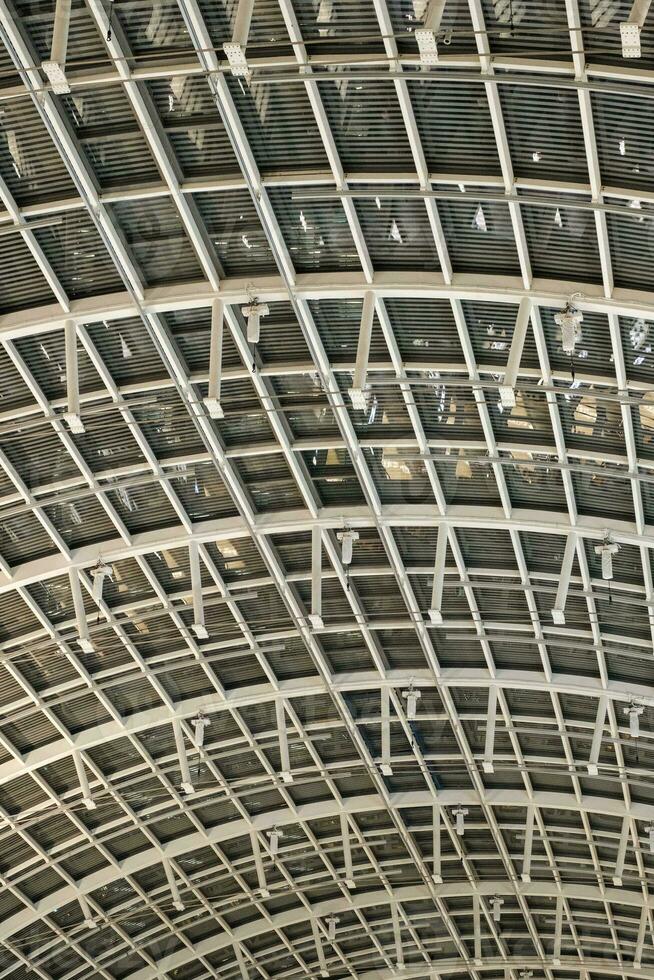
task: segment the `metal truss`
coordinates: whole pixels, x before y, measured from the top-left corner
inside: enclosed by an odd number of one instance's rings
[[[603,202],[606,195],[635,200],[636,192],[603,187],[597,159],[587,77],[640,80],[640,73],[591,65],[578,53],[572,63],[522,64],[544,74],[575,75],[590,184],[547,186],[558,193],[591,192],[603,278],[602,284],[534,281],[510,155],[495,72],[516,63],[490,54],[480,0],[470,0],[470,14],[479,38],[477,57],[447,57],[445,65],[475,69],[488,99],[522,277],[495,277],[491,284],[453,271],[436,199],[426,194],[424,205],[442,273],[378,273],[374,268],[349,190],[370,176],[345,174],[291,0],[279,2],[295,55],[289,64],[303,82],[331,170],[305,182],[335,186],[360,260],[362,273],[297,275],[268,193],[274,182],[262,178],[196,0],[178,0],[198,58],[174,69],[204,74],[244,172],[236,181],[182,182],[141,82],[170,74],[172,68],[130,70],[128,42],[117,27],[107,48],[117,70],[98,76],[71,73],[71,85],[121,84],[130,101],[164,181],[150,192],[173,200],[207,281],[148,290],[106,206],[116,199],[100,194],[56,100],[32,67],[34,57],[7,5],[0,4],[2,31],[31,97],[74,180],[80,197],[59,207],[87,209],[122,275],[124,294],[70,301],[24,219],[60,209],[56,202],[21,211],[5,186],[0,197],[60,305],[1,317],[0,337],[5,351],[80,474],[76,484],[94,494],[116,530],[115,539],[80,549],[70,548],[8,459],[0,459],[16,500],[34,512],[57,551],[50,558],[1,569],[0,593],[17,592],[40,623],[29,643],[47,638],[76,672],[77,682],[94,695],[106,716],[102,724],[72,736],[47,698],[11,662],[12,641],[7,642],[5,668],[24,693],[16,708],[42,711],[57,737],[24,754],[3,734],[0,740],[11,760],[0,764],[0,784],[29,773],[53,808],[59,801],[40,770],[58,760],[81,757],[95,792],[108,794],[148,845],[136,855],[119,862],[104,839],[69,808],[79,841],[103,854],[104,871],[76,880],[15,815],[0,809],[2,821],[66,883],[36,904],[11,880],[5,885],[25,907],[0,925],[5,941],[32,922],[42,922],[99,976],[112,977],[109,957],[91,957],[77,933],[61,929],[54,914],[60,906],[111,882],[124,880],[180,946],[172,955],[146,953],[114,917],[121,944],[147,959],[134,980],[155,980],[197,960],[204,976],[223,977],[233,970],[214,967],[213,952],[230,948],[264,977],[314,975],[313,939],[290,942],[284,929],[341,912],[353,915],[382,969],[370,972],[356,951],[334,942],[328,965],[358,978],[458,973],[480,978],[487,969],[504,968],[512,979],[532,964],[553,980],[557,971],[536,917],[537,898],[562,899],[576,955],[562,960],[565,970],[654,978],[654,971],[630,963],[633,951],[620,934],[618,906],[636,907],[649,929],[653,907],[639,824],[654,820],[654,806],[633,801],[627,777],[620,780],[620,798],[585,791],[571,728],[592,732],[593,722],[566,720],[564,699],[570,694],[606,704],[606,726],[618,771],[628,777],[621,709],[634,698],[654,706],[649,686],[611,681],[606,661],[608,639],[638,648],[635,638],[601,631],[596,604],[601,582],[592,579],[582,546],[578,551],[580,578],[573,583],[587,607],[588,629],[555,629],[541,621],[535,596],[542,576],[530,572],[519,533],[527,531],[602,541],[608,525],[616,542],[639,547],[643,584],[631,588],[616,582],[614,594],[636,596],[654,630],[654,593],[649,553],[654,537],[645,522],[634,429],[628,404],[621,405],[628,472],[634,503],[634,524],[578,515],[559,407],[552,391],[546,394],[555,445],[541,447],[561,464],[568,514],[514,509],[499,455],[510,448],[496,441],[480,376],[494,366],[477,363],[461,303],[467,299],[518,304],[526,296],[533,304],[531,323],[545,386],[561,379],[550,367],[539,308],[558,307],[570,293],[583,292],[580,308],[609,316],[615,374],[584,379],[624,391],[640,389],[626,378],[618,315],[654,317],[654,294],[614,289]],[[393,579],[405,607],[401,615],[377,622],[367,615],[357,584],[367,570],[345,568],[334,532],[343,528],[342,508],[321,508],[293,433],[274,396],[273,379],[288,368],[262,370],[252,359],[234,308],[253,291],[264,302],[291,301],[312,359],[293,370],[320,378],[340,432],[332,444],[347,450],[367,503],[348,512],[348,527],[376,530],[387,562],[380,574]],[[152,606],[164,612],[171,635],[215,690],[215,698],[175,699],[137,648],[121,610],[99,600],[96,610],[160,702],[155,710],[123,715],[79,655],[71,621],[50,622],[28,587],[80,569],[83,591],[93,593],[89,570],[99,557],[109,561],[134,559],[153,592]],[[398,296],[449,299],[474,399],[502,505],[489,513],[448,505],[411,390],[385,300]],[[359,298],[371,290],[395,377],[433,493],[435,506],[384,505],[346,407],[308,303],[310,299]],[[132,430],[143,457],[142,471],[162,486],[180,526],[131,535],[98,474],[92,470],[15,344],[19,339],[58,330],[71,318],[117,412]],[[216,296],[225,300],[227,328],[244,364],[230,376],[247,380],[270,417],[275,452],[284,458],[302,497],[303,511],[267,514],[257,512],[234,463],[249,447],[226,448],[199,408],[198,387],[207,377],[188,375],[161,313],[207,307]],[[94,322],[140,316],[204,447],[203,459],[215,466],[240,516],[194,526],[123,393],[85,328]],[[179,722],[182,737],[193,738],[191,721],[199,710],[227,713],[284,807],[253,818],[244,798],[221,772],[221,757],[200,748],[200,759],[239,819],[207,832],[192,802],[180,795],[168,759],[154,759],[138,736],[156,724]],[[428,775],[435,761],[414,736],[401,693],[404,683],[439,694],[443,711],[423,718],[448,723],[471,788],[444,791],[427,778],[422,792],[389,790],[348,698],[357,691],[388,691],[394,720],[409,746],[396,760]],[[213,584],[207,593],[225,604],[239,633],[238,644],[254,656],[267,679],[265,686],[226,691],[209,656],[148,564],[149,554],[194,543]],[[484,655],[486,671],[445,668],[409,578],[430,570],[406,567],[392,533],[395,527],[438,527],[449,527],[455,574],[470,614],[443,627],[472,632]],[[357,629],[374,668],[362,675],[342,676],[332,670],[319,633],[310,628],[298,589],[311,572],[287,573],[272,538],[317,530],[330,566],[323,581],[339,583],[352,616],[343,630]],[[240,603],[252,582],[229,586],[211,557],[210,542],[251,539],[267,571],[255,585],[275,588],[288,616],[290,627],[275,634],[301,637],[316,674],[283,682],[276,676]],[[224,278],[190,194],[230,188],[248,188],[277,261],[279,275],[245,281]],[[271,915],[243,868],[221,845],[243,835],[267,849],[266,831],[285,824],[299,826],[320,862],[319,881],[328,881],[340,896],[321,903],[308,896],[313,882],[297,883],[281,861],[275,865],[286,891],[299,899],[297,909]],[[515,572],[504,572],[522,586],[529,614],[523,623],[506,626],[480,614],[472,576],[455,533],[461,528],[506,530],[515,554]],[[454,806],[473,806],[501,878],[480,879],[474,864],[480,857],[457,842],[451,813],[442,815],[461,880],[437,883],[404,810]],[[242,709],[281,699],[291,725],[330,795],[327,802],[300,805],[282,782]],[[162,846],[150,823],[93,760],[92,748],[124,738],[139,758],[138,770],[155,774],[170,797],[170,812],[182,813],[194,830]],[[520,777],[521,789],[487,788],[456,697],[459,688],[493,691]],[[548,708],[545,719],[559,738],[572,792],[537,790],[529,767],[538,760],[523,749],[509,695],[514,688],[536,691]],[[326,770],[298,710],[299,702],[329,694],[341,729],[371,781],[368,796],[352,799],[342,794],[335,771]],[[469,953],[475,939],[461,924],[448,899],[510,895],[536,956],[514,957],[484,904],[484,927],[499,955],[480,963]],[[417,59],[399,55],[386,0],[374,0],[374,9],[416,169],[409,182],[426,191],[437,176],[429,172],[405,77]],[[233,929],[182,861],[191,850],[205,846],[258,912],[255,921]],[[194,943],[160,899],[138,884],[137,871],[170,862],[173,876],[204,918],[217,920],[222,935]],[[354,895],[312,821],[343,813],[381,888]],[[633,844],[635,888],[609,888],[592,821],[593,814],[616,818]],[[381,810],[406,853],[418,883],[395,888],[355,815]],[[507,838],[502,807],[531,811],[552,881],[520,881],[521,854]],[[568,884],[546,810],[576,812],[588,851],[589,885]],[[494,630],[529,634],[541,657],[542,673],[499,670],[493,655]],[[597,678],[557,674],[547,644],[555,637],[587,641],[597,658]],[[403,902],[427,901],[459,958],[436,963]],[[427,666],[404,671],[391,668],[378,634],[384,628],[410,628]],[[615,959],[599,959],[578,931],[573,902],[594,902]],[[271,931],[293,967],[276,973],[250,953],[247,942]],[[399,909],[404,946],[422,960],[404,969],[388,919],[372,923],[364,912],[372,905]],[[106,9],[92,0],[88,7],[101,36],[106,36]],[[573,0],[566,5],[572,39],[580,35],[579,14]],[[34,949],[35,975],[47,978]],[[374,60],[352,55],[352,63],[374,65]],[[617,461],[599,449],[597,461]],[[381,727],[381,715],[364,718]]]

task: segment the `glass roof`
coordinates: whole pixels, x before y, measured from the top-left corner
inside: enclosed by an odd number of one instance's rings
[[[18,0],[0,2],[0,977],[9,980],[430,980],[654,979],[654,658],[654,341],[651,26],[643,22],[640,60],[623,58],[620,25],[640,12],[627,3],[419,0]],[[426,63],[415,31],[432,30],[438,57]]]

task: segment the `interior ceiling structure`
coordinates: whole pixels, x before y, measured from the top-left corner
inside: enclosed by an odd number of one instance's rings
[[[654,741],[654,386],[652,258],[654,223],[654,38],[644,25],[639,60],[623,58],[621,30],[631,11],[622,0],[448,0],[433,31],[434,5],[421,0],[256,0],[249,25],[245,0],[73,0],[69,23],[65,0],[0,2],[0,980],[206,980],[442,978],[584,980],[654,977]]]

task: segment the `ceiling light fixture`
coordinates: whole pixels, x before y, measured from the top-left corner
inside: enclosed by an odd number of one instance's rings
[[[488,229],[485,215],[481,204],[479,204],[475,212],[472,223],[473,229],[482,232],[487,232]]]
[[[390,733],[390,692],[388,687],[382,687],[380,692],[381,736],[381,755],[380,768],[381,774],[388,777],[393,775]]]
[[[500,923],[501,919],[501,910],[504,903],[504,899],[498,896],[494,896],[490,902],[492,914],[493,921],[496,923]]]
[[[629,335],[633,350],[641,350],[648,338],[649,334],[649,325],[643,318],[639,318],[634,320],[630,328]]]
[[[629,718],[629,724],[630,736],[635,739],[640,738],[640,717],[644,711],[644,705],[640,704],[633,700],[632,699],[629,706],[623,709],[623,713]]]
[[[330,942],[334,942],[336,938],[336,928],[340,920],[336,915],[331,915],[325,919],[327,926],[327,937]]]
[[[452,810],[452,815],[455,819],[456,834],[461,837],[465,835],[465,817],[469,814],[469,809],[459,806]]]
[[[595,546],[594,552],[601,557],[601,564],[602,580],[609,581],[613,579],[613,557],[619,550],[619,545],[611,541],[608,532],[601,545]]]
[[[269,308],[268,304],[259,303],[255,300],[248,305],[242,308],[241,313],[247,318],[247,339],[248,343],[255,344],[259,343],[260,335],[260,322],[261,318],[269,314]]]
[[[273,827],[271,831],[267,832],[267,836],[269,837],[269,848],[271,856],[274,858],[278,855],[280,841],[284,836],[283,831],[276,827]]]
[[[576,345],[581,339],[581,324],[583,320],[583,314],[573,306],[572,298],[566,302],[565,308],[554,316],[554,321],[561,330],[562,347],[564,352],[568,354],[573,355],[575,351]]]
[[[205,729],[211,726],[211,720],[200,712],[191,722],[194,729],[194,740],[195,745],[199,750],[203,747],[205,739]]]
[[[406,711],[407,715],[407,720],[411,721],[415,720],[417,711],[417,703],[421,696],[421,690],[414,688],[413,681],[410,681],[408,689],[402,691],[402,697],[407,701],[407,707]]]
[[[351,564],[353,557],[353,546],[355,542],[359,540],[359,532],[352,530],[346,530],[337,534],[337,538],[341,543],[341,560],[343,565],[348,566]]]

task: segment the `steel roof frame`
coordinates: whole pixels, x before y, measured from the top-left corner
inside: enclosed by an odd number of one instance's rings
[[[450,298],[472,385],[478,380],[478,371],[461,308],[461,298],[469,295],[469,284],[452,273],[435,200],[424,201],[444,273],[444,287],[432,284],[425,289],[396,285],[390,288],[374,285],[376,280],[353,208],[342,200],[363,266],[365,283],[355,286],[340,287],[340,295],[360,295],[362,290],[371,286],[377,294],[377,310],[408,409],[408,386],[402,381],[403,367],[384,305],[384,296],[395,295],[447,295]],[[445,685],[440,683],[443,676],[428,630],[416,620],[417,604],[406,576],[407,574],[389,530],[393,523],[392,508],[388,508],[391,516],[384,514],[354,430],[341,413],[338,416],[343,442],[350,452],[370,505],[367,521],[376,528],[385,544],[393,573],[430,668],[432,682],[443,689],[446,712],[456,729],[463,757],[474,766],[474,757],[460,727],[460,718]],[[302,288],[303,277],[296,277],[272,209],[222,76],[212,76],[222,109],[230,119],[240,154],[245,163],[245,178],[258,195],[265,225],[281,260],[283,270],[292,283],[302,324],[308,338],[317,369],[323,376],[333,376],[305,299],[314,295],[315,282]],[[272,533],[270,520],[260,521],[247,502],[247,495],[230,469],[228,456],[204,426],[203,431],[221,472],[241,511],[245,513],[243,530],[254,538],[267,564],[277,587],[320,671],[320,674],[333,694],[347,724],[349,716],[339,690],[332,685],[324,657],[314,635],[306,628],[300,603],[288,588],[288,580],[266,537]],[[166,177],[166,186],[178,208],[210,281],[211,292],[190,302],[190,289],[178,301],[182,307],[204,305],[204,297],[217,295],[218,271],[204,241],[195,213],[185,201],[166,146],[158,136],[152,114],[129,75],[122,75],[131,99],[148,135],[154,156]],[[103,208],[92,179],[81,162],[81,156],[62,126],[56,107],[47,94],[43,97],[43,110],[63,146],[67,162],[75,160],[85,192],[86,203],[96,214],[139,305],[131,303],[121,307],[131,316],[143,310],[149,316],[167,308],[157,304],[168,300],[159,298],[151,309],[148,309],[148,296],[115,228],[113,228]],[[324,524],[306,473],[293,447],[285,420],[277,413],[265,378],[257,369],[248,368],[247,372],[262,403],[272,407],[272,422],[279,449],[285,457],[304,498],[310,520],[293,519],[285,527],[304,529],[319,520],[323,527],[339,526],[337,523]],[[619,348],[619,331],[616,318],[617,312],[652,311],[654,304],[641,295],[627,293],[616,300],[609,299],[614,294],[602,212],[595,212],[604,279],[603,288],[607,298],[604,301],[595,287],[588,290],[592,298],[584,301],[589,309],[599,308],[612,316],[611,333],[615,351]],[[545,531],[543,516],[539,511],[524,521],[513,512],[501,467],[493,466],[504,508],[500,519],[487,523],[472,520],[467,526],[509,526],[518,568],[524,582],[529,582],[529,574],[517,532],[526,526]],[[401,73],[406,61],[400,57],[392,40],[386,38],[386,52],[396,73],[394,82],[415,160],[416,172],[421,185],[426,185],[430,179],[413,117],[406,85]],[[443,904],[419,853],[401,821],[396,819],[396,808],[382,780],[375,781],[383,804],[386,806],[425,883],[425,893],[433,899],[461,953],[467,955],[456,925]],[[472,293],[497,299],[500,296],[508,302],[518,302],[525,290],[532,294],[531,274],[518,203],[509,203],[521,264],[523,282],[521,287],[514,282],[499,290],[475,287]],[[544,957],[544,949],[522,893],[510,884],[515,873],[513,856],[509,854],[490,806],[484,803],[487,821],[507,872],[506,887],[517,896],[536,949]],[[37,615],[44,628],[65,649],[65,654],[75,663],[90,687],[109,711],[117,725],[122,719],[78,662],[71,645],[65,643],[15,579],[11,570],[4,568],[6,576],[12,579],[11,587],[16,587]],[[651,575],[645,550],[653,545],[646,537],[637,476],[632,477],[636,519],[634,532],[622,528],[623,540],[640,544],[643,558],[645,596],[652,596]],[[498,146],[501,158],[505,187],[511,191],[515,187],[496,88],[490,81],[485,81]],[[304,76],[305,86],[312,93],[312,107],[328,151],[335,182],[343,186],[344,176],[315,86],[310,77]],[[156,316],[150,321],[172,373],[188,400],[192,402],[192,382],[183,373],[172,343]],[[347,597],[355,617],[360,623],[363,642],[370,648],[381,682],[388,679],[383,650],[379,649],[372,633],[364,624],[364,617],[354,586],[350,582]],[[239,598],[228,590],[204,548],[201,556],[220,592],[224,595],[246,641],[256,654],[257,643],[246,622],[241,617],[236,604]],[[601,186],[596,160],[593,157],[592,121],[586,91],[579,90],[593,196],[598,197]],[[46,416],[50,414],[50,406],[27,366],[14,348],[10,326],[3,336],[5,347]],[[61,552],[64,565],[71,565],[73,554],[61,540],[56,531],[46,523],[38,503],[10,467],[4,466],[16,486],[16,491],[34,509]],[[569,503],[569,523],[557,521],[554,533],[561,533],[562,528],[580,530],[582,536],[601,537],[601,530],[593,525],[587,527],[578,518],[569,474],[565,483]],[[415,516],[419,523],[431,524],[447,518],[451,520],[433,463],[426,464],[440,514],[435,520],[431,515],[402,515],[403,520]],[[477,609],[472,587],[468,584],[463,585],[492,678],[495,671],[493,656]],[[91,488],[97,488],[95,480],[60,421],[53,421],[53,427]],[[497,456],[497,449],[482,389],[474,389],[489,455]],[[87,334],[82,336],[86,348],[112,396],[118,402],[120,394],[106,366],[103,365]],[[180,0],[180,7],[201,39],[209,37],[195,0]],[[546,676],[550,670],[542,624],[539,623],[532,597],[526,593],[533,617],[534,639],[539,645]],[[102,491],[97,493],[127,549],[134,548],[134,541]],[[592,623],[597,623],[589,573],[582,549],[579,550],[582,582]],[[559,457],[563,464],[568,458],[557,406],[553,399],[549,402]],[[337,577],[344,584],[346,578],[333,537],[325,532],[322,540]],[[161,481],[189,539],[196,533],[180,502],[166,481]],[[65,315],[70,310],[76,320],[84,304],[70,304],[58,283],[52,281],[51,270],[40,263],[46,276],[50,280]],[[136,662],[147,672],[147,668],[108,607],[101,605],[101,610],[129,648]],[[552,377],[536,310],[533,322],[544,377]],[[602,655],[602,637],[596,624],[592,630],[600,664],[602,689],[608,692],[609,684]],[[632,473],[637,464],[633,431],[627,426],[626,416],[631,414],[622,406],[625,415],[626,451]],[[491,58],[483,36],[479,35],[479,63],[490,76],[498,60]],[[409,412],[420,452],[428,453],[429,445],[415,410]],[[161,479],[162,467],[141,435],[138,440],[154,476]],[[147,564],[140,557],[152,549],[152,540],[138,553],[141,568],[164,604],[165,595],[151,573],[146,572]],[[538,302],[554,305],[573,290],[568,282],[560,293],[536,293]],[[381,31],[389,35],[389,20],[384,0],[374,0]],[[288,0],[282,0],[285,17],[299,45],[303,44]],[[221,67],[205,43],[197,54],[214,71]],[[371,761],[365,744],[350,724],[348,728],[364,761]],[[339,295],[339,289],[334,288],[334,277],[326,277],[323,289],[318,287],[318,296]],[[452,548],[462,582],[467,583],[467,573],[459,547]],[[152,961],[140,978],[160,976],[167,967]],[[483,29],[483,17],[478,0],[471,0],[472,21]],[[622,962],[609,904],[605,896],[606,911],[619,962]],[[524,776],[526,800],[535,805],[537,797],[527,775]],[[233,316],[227,322],[237,344],[243,344],[243,338]],[[196,955],[178,929],[175,932],[187,948],[180,961],[187,962]],[[173,713],[176,705],[151,675],[164,703]],[[475,887],[472,867],[462,854],[462,863],[471,888]],[[576,808],[585,813],[580,785],[575,775]],[[626,383],[620,348],[620,358],[616,360],[616,375],[619,383]],[[17,34],[11,38],[25,65],[29,62]],[[557,692],[549,688],[557,718],[563,719]],[[389,969],[392,967],[384,950],[371,930],[370,936]],[[551,861],[553,856],[539,812],[539,828]],[[574,7],[568,7],[571,31],[579,32]],[[617,737],[617,720],[611,706],[609,711],[609,729]],[[500,709],[506,721],[511,718],[503,693],[500,694]],[[134,428],[134,419],[128,407],[121,404],[118,409]],[[6,209],[18,220],[21,217],[14,204],[3,197]],[[189,642],[181,620],[170,614],[183,639]],[[519,743],[513,735],[512,742],[517,759],[524,765]],[[95,17],[102,31],[104,28],[104,13],[94,6]],[[624,812],[632,812],[628,789],[624,787]],[[412,745],[418,766],[425,765],[419,746]],[[301,47],[295,50],[300,67],[308,67]],[[114,57],[122,57],[124,49],[115,42],[110,50]],[[20,325],[20,336],[34,331],[34,325]],[[577,76],[583,76],[584,67],[578,56],[575,65]],[[273,296],[285,296],[281,283],[273,286]],[[395,696],[394,703],[398,717],[403,718],[401,701]],[[341,407],[333,388],[329,392],[333,407]],[[5,9],[3,20],[6,30],[14,26]],[[484,801],[483,785],[477,778],[475,784],[481,800]],[[205,958],[201,961],[212,976],[218,975]],[[53,724],[61,730],[55,715],[44,708]],[[210,678],[219,693],[223,692],[215,674]],[[594,853],[589,825],[585,826],[592,853]],[[644,882],[645,872],[637,850],[639,869]],[[650,900],[645,890],[636,904]],[[61,314],[50,328],[56,330],[62,321]],[[265,758],[259,753],[260,761],[272,776]],[[200,541],[215,539],[200,532]],[[102,302],[95,301],[95,320]],[[340,800],[334,784],[331,787],[335,800]],[[351,902],[351,896],[345,891],[343,902]],[[279,685],[274,675],[269,675],[272,685]],[[33,247],[29,232],[22,233],[28,237],[28,246]],[[623,763],[621,751],[617,746],[618,761]],[[562,884],[558,881],[552,886],[555,892]],[[352,972],[345,956],[342,964]],[[435,794],[427,794],[428,801],[437,798]],[[551,967],[546,966],[547,976],[552,977]],[[70,737],[62,731],[65,740],[71,745]],[[595,864],[599,877],[601,869],[598,861]],[[227,929],[228,943],[234,939]],[[211,674],[209,665],[203,663],[204,669]],[[242,720],[237,721],[246,736]],[[309,916],[315,916],[315,910],[308,909]],[[504,946],[496,936],[499,950]],[[196,645],[195,656],[202,657]],[[28,692],[39,703],[34,691]],[[298,960],[300,969],[307,968]],[[244,293],[237,293],[238,302]],[[583,951],[579,949],[582,966]],[[568,746],[570,760],[574,758]],[[10,824],[11,817],[3,815]],[[470,968],[476,977],[477,969]],[[52,861],[43,853],[45,861]],[[419,943],[414,933],[413,942]],[[265,289],[259,295],[266,297]],[[36,332],[49,328],[42,326]],[[148,762],[158,768],[150,758]],[[133,812],[131,815],[141,825]]]

